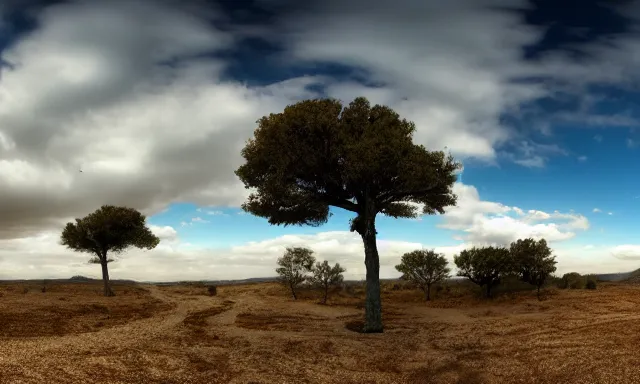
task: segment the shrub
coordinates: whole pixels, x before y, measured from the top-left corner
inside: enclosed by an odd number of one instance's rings
[[[208,292],[210,296],[216,296],[217,294],[217,287],[215,285],[211,285],[207,287]]]
[[[585,287],[586,281],[585,277],[580,275],[581,274],[574,272],[563,275],[562,280],[561,288],[566,289],[582,289]]]
[[[596,281],[592,279],[589,279],[586,283],[585,287],[587,288],[585,289],[595,290],[597,286],[596,283]]]

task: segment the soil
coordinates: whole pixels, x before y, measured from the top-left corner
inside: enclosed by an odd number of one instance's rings
[[[426,304],[420,291],[387,286],[383,290],[384,334],[360,334],[363,313],[363,287],[333,290],[327,306],[320,304],[321,292],[301,291],[298,300],[292,300],[286,289],[272,283],[219,286],[216,296],[209,296],[206,286],[188,285],[163,286],[141,285],[115,285],[115,297],[101,297],[101,283],[51,284],[44,294],[36,283],[0,284],[0,383],[404,383],[640,383],[640,360],[637,350],[640,340],[640,286],[609,283],[599,285],[597,290],[548,290],[540,302],[532,291],[504,295],[487,301],[469,293],[451,292],[438,294]]]

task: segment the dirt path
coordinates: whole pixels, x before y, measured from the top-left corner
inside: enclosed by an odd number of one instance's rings
[[[156,286],[145,286],[149,291],[152,297],[173,305],[172,309],[149,318],[133,321],[126,324],[88,333],[58,337],[43,337],[28,339],[12,339],[3,341],[0,345],[0,362],[19,362],[36,358],[58,355],[59,352],[70,354],[81,354],[88,351],[97,351],[112,348],[120,348],[138,344],[146,340],[162,337],[171,328],[181,323],[190,312],[203,310],[219,303],[220,299],[214,297],[198,296],[179,299],[162,291]]]

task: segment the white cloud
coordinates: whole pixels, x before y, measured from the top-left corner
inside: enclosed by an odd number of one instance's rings
[[[223,212],[219,210],[207,210],[200,208],[199,208],[195,211],[199,212],[204,213],[208,215],[219,216],[229,216]]]
[[[640,260],[640,245],[634,244],[627,244],[621,245],[615,247],[611,250],[611,254],[618,259],[623,260]]]
[[[594,208],[592,212],[595,213],[601,213],[602,211],[598,208]]]
[[[206,220],[199,217],[195,217],[191,219],[192,224],[193,223],[208,223],[211,222]]]
[[[416,122],[418,130],[415,136],[418,142],[436,150],[448,145],[454,154],[491,160],[495,158],[495,146],[513,136],[500,122],[500,115],[507,110],[515,110],[521,102],[531,100],[543,94],[544,88],[530,84],[516,84],[510,81],[514,76],[523,76],[529,73],[521,58],[521,47],[536,40],[540,31],[520,26],[518,16],[504,12],[497,12],[491,7],[526,5],[518,1],[489,0],[481,4],[468,0],[443,3],[402,0],[393,3],[358,0],[347,4],[330,1],[312,3],[306,12],[297,12],[283,20],[287,33],[281,36],[290,49],[289,59],[301,62],[331,62],[358,67],[368,75],[370,82],[381,86],[365,86],[354,82],[333,84],[326,89],[330,95],[346,100],[362,94],[367,95],[373,102],[391,105],[401,114]],[[327,19],[331,19],[331,29],[326,28]]]
[[[506,206],[500,203],[481,200],[476,188],[465,184],[455,183],[453,191],[458,195],[458,203],[456,207],[448,208],[439,227],[459,231],[464,234],[458,237],[468,243],[479,244],[508,244],[516,239],[529,237],[544,238],[550,242],[566,240],[575,237],[577,230],[586,230],[590,227],[586,217],[572,212],[564,213],[557,211],[550,213],[534,210],[525,211],[520,208]]]
[[[580,156],[576,159],[578,159],[578,161],[582,162],[586,162],[588,159],[588,157],[583,155],[584,156]]]
[[[237,279],[274,276],[277,258],[282,255],[286,247],[305,246],[315,251],[318,260],[328,260],[332,263],[338,262],[347,268],[346,278],[359,280],[365,278],[364,252],[361,237],[349,231],[321,232],[311,235],[286,235],[271,239],[229,248],[203,248],[180,242],[172,227],[152,227],[153,231],[162,238],[159,246],[151,251],[132,249],[118,257],[116,262],[110,264],[110,273],[113,279],[132,279],[140,281],[166,281],[212,279]],[[45,232],[33,237],[0,241],[0,279],[20,277],[27,278],[66,278],[77,274],[100,278],[99,267],[86,263],[91,256],[66,250],[58,243],[59,233]],[[551,245],[558,262],[558,274],[574,271],[581,273],[604,273],[629,271],[638,267],[633,261],[640,260],[640,245],[626,245],[615,247],[603,247],[567,245],[560,243]],[[439,247],[435,244],[425,244],[380,238],[378,242],[382,278],[392,278],[400,275],[394,268],[403,253],[422,248],[431,249],[444,254],[453,267],[453,256],[472,244],[462,242],[455,246]]]
[[[250,88],[238,83],[220,80],[227,63],[221,60],[189,58],[200,54],[228,49],[238,40],[232,33],[214,29],[211,20],[219,17],[203,8],[177,7],[170,1],[117,1],[105,2],[84,1],[50,6],[39,15],[40,28],[17,42],[1,54],[3,59],[13,64],[13,70],[3,70],[0,88],[0,186],[4,195],[0,207],[0,237],[11,238],[58,226],[71,217],[85,215],[105,203],[128,205],[150,214],[160,211],[172,202],[185,201],[208,206],[239,205],[248,194],[232,171],[241,164],[240,150],[252,132],[259,117],[281,109],[291,101],[316,95],[304,87],[320,80],[312,77],[296,78],[264,87]],[[178,66],[158,65],[162,60],[184,58]]]
[[[613,212],[609,212],[606,214],[610,215],[613,215]]]

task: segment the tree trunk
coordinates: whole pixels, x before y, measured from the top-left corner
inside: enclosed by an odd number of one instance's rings
[[[379,274],[379,258],[376,241],[375,218],[376,212],[372,202],[368,202],[363,219],[363,227],[360,233],[363,239],[365,254],[366,278],[365,324],[362,332],[369,333],[383,333],[382,315]]]
[[[425,293],[425,299],[426,301],[430,301],[430,292],[431,284],[427,284],[426,286]]]
[[[488,285],[487,283],[487,287],[486,294],[487,298],[490,298],[491,296],[491,283],[489,283]]]
[[[540,291],[541,285],[538,285],[537,288],[537,296],[538,300],[542,299],[540,297]]]
[[[325,285],[324,294],[324,298],[322,303],[325,304],[326,304],[328,296],[328,290],[329,286],[327,285]]]
[[[297,296],[295,290],[294,285],[290,283],[290,287],[292,294],[294,300],[297,300]]]
[[[101,259],[102,274],[104,286],[104,296],[108,297],[115,296],[115,294],[112,290],[110,286],[108,268],[107,258],[105,254]]]

